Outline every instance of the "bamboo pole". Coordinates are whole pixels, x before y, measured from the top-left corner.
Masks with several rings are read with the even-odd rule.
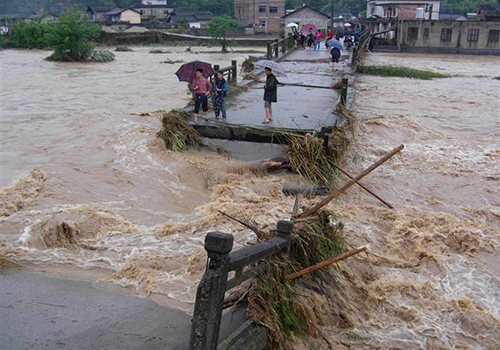
[[[358,185],[381,202],[389,208],[392,209],[394,209],[392,205],[384,200],[376,194],[359,182],[357,182],[357,186]],[[350,179],[352,180],[353,178],[351,175],[335,164],[332,163],[332,165],[340,171],[346,176]]]
[[[310,88],[314,88],[327,89],[331,90],[334,89],[330,86],[312,85],[305,84],[299,83],[286,83],[280,82],[279,85],[288,86],[294,86]],[[266,83],[263,81],[257,81],[260,83]]]
[[[346,259],[352,256],[360,253],[369,249],[369,244],[346,252],[336,256],[336,257],[326,260],[318,264],[309,267],[294,273],[287,276],[287,280],[291,281],[292,280],[321,269],[332,264]]]
[[[384,163],[393,156],[404,148],[404,145],[400,145],[394,149],[386,155],[373,164],[347,183],[341,188],[335,191],[330,195],[326,198],[321,201],[311,209],[297,216],[296,218],[304,218],[316,214],[320,209],[326,205],[331,201],[335,199],[360,180]]]

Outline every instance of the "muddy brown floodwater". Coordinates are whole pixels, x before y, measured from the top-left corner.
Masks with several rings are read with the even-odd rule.
[[[258,176],[242,171],[242,164],[210,152],[169,153],[155,135],[159,127],[157,116],[138,116],[131,113],[183,107],[188,97],[185,85],[177,83],[173,74],[179,65],[160,64],[165,58],[189,60],[197,59],[225,65],[242,55],[184,53],[182,48],[168,48],[172,54],[148,54],[149,48],[135,48],[133,53],[118,53],[116,63],[90,65],[49,63],[43,60],[49,52],[29,51],[2,51],[2,172],[1,185],[0,254],[25,266],[117,283],[169,305],[191,310],[196,286],[207,262],[202,243],[206,232],[214,229],[234,233],[236,248],[256,241],[255,234],[219,215],[218,210],[254,220],[264,229],[272,227],[277,220],[289,217],[294,201],[280,193],[284,183],[299,180],[293,175]],[[496,57],[370,54],[366,61],[376,64],[399,64],[457,75],[451,78],[427,81],[358,75],[355,114],[359,120],[355,145],[346,165],[354,174],[400,143],[406,144],[403,152],[365,179],[364,183],[396,206],[390,211],[355,187],[330,207],[341,212],[346,224],[346,238],[352,246],[371,243],[371,253],[338,265],[338,279],[330,286],[338,292],[338,312],[321,315],[322,333],[334,349],[498,349],[500,345],[500,134],[500,80],[500,60]],[[327,348],[325,342],[315,348]]]
[[[395,210],[389,210],[358,188],[353,188],[331,207],[343,212],[347,228],[345,236],[353,246],[371,244],[371,254],[338,266],[346,280],[339,279],[331,288],[341,288],[345,292],[341,304],[346,312],[342,322],[333,322],[335,314],[325,321],[324,334],[328,335],[335,349],[500,349],[500,81],[492,78],[500,76],[500,59],[496,57],[383,54],[369,54],[365,64],[401,65],[455,75],[455,77],[428,81],[363,75],[357,77],[354,113],[359,120],[355,149],[347,159],[350,173],[356,174],[402,142],[405,146],[403,152],[367,177],[363,183],[394,205]]]
[[[256,177],[240,174],[238,162],[230,161],[215,153],[186,152],[182,154],[167,152],[163,144],[155,136],[160,126],[158,113],[151,116],[139,116],[132,113],[184,107],[190,97],[185,83],[179,83],[174,74],[181,64],[161,64],[166,60],[201,60],[227,67],[235,59],[240,63],[249,55],[233,53],[227,55],[202,52],[213,49],[192,47],[192,53],[184,52],[185,48],[161,48],[172,52],[167,54],[150,54],[150,47],[134,47],[134,52],[118,53],[116,62],[103,64],[54,63],[43,60],[51,53],[44,51],[7,50],[0,52],[2,63],[2,158],[0,204],[0,254],[29,267],[115,282],[156,298],[161,302],[187,309],[192,309],[195,288],[205,267],[203,240],[207,231],[218,229],[236,233],[236,247],[256,239],[253,235],[220,217],[217,208],[236,215],[266,213],[261,222],[275,222],[284,212],[279,204],[284,177],[269,177],[263,186]]]

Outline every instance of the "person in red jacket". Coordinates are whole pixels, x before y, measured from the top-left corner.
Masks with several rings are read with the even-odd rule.
[[[314,50],[317,51],[321,50],[320,49],[320,45],[322,40],[323,40],[324,36],[322,32],[321,31],[317,31],[315,39],[315,46]]]

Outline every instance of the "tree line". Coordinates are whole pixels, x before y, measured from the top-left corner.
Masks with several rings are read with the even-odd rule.
[[[127,7],[138,3],[140,0],[2,0],[0,3],[0,13],[22,13],[37,12],[43,10],[47,12],[57,4],[63,3],[70,7],[75,6],[84,9],[89,6],[111,6],[116,5],[122,7]],[[234,0],[169,0],[169,3],[175,5],[180,9],[202,11],[210,11],[217,16],[222,16],[224,15],[233,16],[234,12]],[[479,4],[486,4],[498,6],[498,0],[441,0],[441,12],[456,13],[476,12],[477,8]],[[344,13],[350,13],[355,16],[366,10],[366,0],[333,0],[335,14]],[[332,0],[285,0],[286,9],[291,9],[305,4],[330,15],[332,3]]]

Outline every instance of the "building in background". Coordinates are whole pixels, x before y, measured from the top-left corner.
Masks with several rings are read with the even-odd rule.
[[[175,10],[175,6],[171,5],[170,6],[166,0],[142,0],[140,4],[132,6],[132,8],[140,13],[142,21],[151,21],[155,20],[163,22],[169,22],[171,17]]]
[[[105,15],[108,12],[115,9],[120,9],[119,7],[115,6],[89,6],[86,12],[90,20],[91,21],[97,23],[105,22],[107,18]]]
[[[403,20],[413,20],[417,18],[417,9],[423,9],[423,19],[427,19],[439,20],[440,0],[368,0],[367,5],[367,11],[366,18],[373,18]]]
[[[285,15],[285,0],[234,0],[234,8],[235,18],[246,27],[254,27],[256,32],[275,33],[279,33],[280,29],[281,18]]]
[[[191,28],[195,28],[202,29],[207,28],[208,22],[215,16],[209,11],[176,11],[172,17],[172,21],[175,26],[181,26],[185,25]]]
[[[308,6],[303,6],[291,11],[287,11],[287,14],[283,18],[285,22],[285,28],[286,34],[291,33],[292,29],[286,26],[290,23],[296,23],[300,26],[310,23],[315,25],[319,29],[327,29],[329,25],[330,21],[330,16]]]
[[[106,19],[106,23],[120,23],[141,24],[141,13],[133,9],[127,9],[115,8],[105,13],[104,16]]]

